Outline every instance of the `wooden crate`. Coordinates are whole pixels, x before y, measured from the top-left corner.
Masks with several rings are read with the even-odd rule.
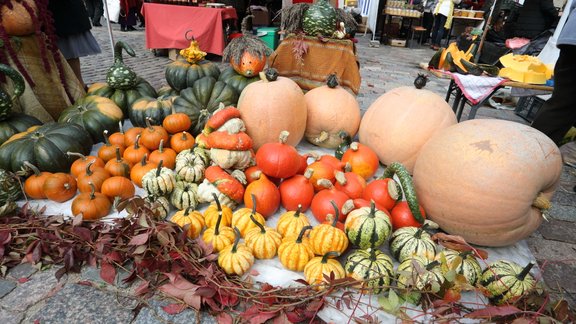
[[[391,39],[390,41],[390,45],[392,46],[401,47],[406,47],[406,40],[396,39]]]

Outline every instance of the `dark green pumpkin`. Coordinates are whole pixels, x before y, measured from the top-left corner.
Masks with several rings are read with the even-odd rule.
[[[198,135],[202,131],[207,120],[210,114],[214,112],[218,108],[221,103],[225,106],[233,106],[237,103],[239,96],[237,92],[232,87],[227,85],[222,81],[218,81],[211,77],[205,77],[194,82],[193,87],[181,91],[179,96],[174,101],[174,111],[187,114],[191,119],[193,127],[190,131],[194,136]]]
[[[534,264],[531,262],[524,268],[512,261],[504,260],[492,262],[483,272],[479,283],[486,289],[489,294],[489,298],[490,302],[497,305],[501,305],[515,300],[536,287],[536,281],[533,276],[529,273]]]
[[[324,36],[331,37],[335,30],[337,21],[337,15],[335,10],[327,0],[319,0],[308,8],[304,13],[302,23],[303,30],[306,35],[315,37],[319,35]]]
[[[112,66],[108,69],[106,76],[106,80],[107,84],[113,88],[117,89],[121,89],[125,90],[134,88],[137,80],[137,76],[135,72],[123,62],[122,50],[125,50],[127,54],[133,57],[135,56],[135,52],[130,46],[125,43],[121,41],[117,41],[114,47],[114,62]]]
[[[165,77],[169,85],[174,89],[178,91],[191,87],[195,81],[207,76],[217,79],[219,77],[220,71],[217,65],[207,60],[203,60],[195,64],[191,64],[184,59],[179,59],[167,65],[165,72]]]
[[[23,79],[19,72],[18,72],[9,66],[8,65],[0,64],[0,73],[2,73],[11,79],[13,84],[13,93],[9,94],[8,92],[1,88],[0,89],[0,121],[5,120],[11,115],[12,111],[13,101],[23,94],[25,90],[25,84]]]
[[[225,83],[233,88],[240,94],[244,88],[248,85],[261,79],[259,76],[251,77],[249,78],[237,73],[231,66],[223,70],[220,75],[219,78],[220,81],[224,81]]]
[[[158,98],[168,97],[169,96],[177,96],[181,93],[179,91],[174,89],[168,85],[165,85],[163,86],[157,90],[157,94]]]
[[[91,136],[94,143],[104,142],[103,132],[107,129],[110,134],[119,131],[119,122],[122,121],[124,116],[121,109],[117,106],[115,102],[108,98],[99,96],[87,96],[78,100],[71,106],[65,109],[61,114],[58,122],[63,123],[74,123],[83,127]]]
[[[134,126],[143,127],[147,127],[146,118],[150,118],[150,124],[155,125],[162,125],[164,118],[172,113],[172,108],[175,97],[173,95],[168,97],[161,97],[157,98],[147,97],[142,97],[135,102],[129,110],[129,116],[130,120]]]
[[[394,266],[390,257],[384,253],[376,249],[370,249],[366,250],[356,250],[348,256],[344,267],[348,276],[364,282],[361,288],[366,289],[369,294],[377,294],[383,291],[387,290],[394,275]]]
[[[122,109],[124,116],[129,116],[129,107],[138,99],[144,96],[157,97],[156,91],[148,82],[137,76],[134,87],[127,89],[117,89],[112,87],[106,83],[93,83],[88,90],[88,95],[95,95],[109,98],[112,100]]]
[[[9,118],[0,122],[0,145],[1,145],[12,136],[18,133],[26,131],[29,127],[37,125],[42,125],[42,122],[36,118],[22,113],[13,113]]]
[[[6,143],[0,147],[0,168],[10,171],[15,172],[21,169],[25,160],[38,167],[39,171],[58,172],[70,172],[70,166],[77,157],[71,157],[66,154],[68,152],[74,152],[88,155],[92,148],[93,142],[89,133],[79,125],[75,124],[50,123],[44,125],[25,135],[19,138]]]

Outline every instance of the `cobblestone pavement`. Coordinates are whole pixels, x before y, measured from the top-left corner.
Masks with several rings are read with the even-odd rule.
[[[0,318],[3,323],[31,323],[38,319],[40,323],[186,323],[199,321],[206,323],[216,322],[214,318],[188,310],[175,316],[167,315],[160,307],[171,302],[161,299],[148,300],[146,306],[136,314],[131,311],[139,301],[132,297],[130,287],[106,285],[99,277],[98,270],[87,267],[79,274],[70,275],[57,281],[54,276],[55,269],[39,271],[26,263],[11,270],[6,278],[0,278]],[[540,266],[544,266],[544,279],[551,290],[568,299],[574,307],[576,298],[576,237],[576,194],[573,189],[576,182],[576,169],[565,166],[562,178],[562,186],[555,195],[549,221],[544,223],[527,241]],[[362,80],[361,93],[357,96],[362,110],[366,110],[375,99],[386,91],[398,86],[410,85],[420,71],[418,64],[427,61],[434,52],[424,47],[411,49],[386,46],[369,47],[369,36],[359,35],[358,51]],[[143,29],[133,32],[120,32],[118,24],[112,24],[115,39],[125,41],[136,50],[136,57],[125,57],[125,62],[156,88],[164,85],[164,66],[171,61],[166,57],[156,57],[151,51],[146,50]],[[112,53],[106,27],[99,27],[92,30],[103,50],[100,55],[82,58],[83,78],[87,84],[104,81],[106,69],[112,64]],[[512,111],[498,110],[486,107],[479,110],[476,118],[497,118],[526,123],[523,119],[515,115]],[[432,76],[426,88],[444,96],[449,82]],[[567,158],[576,165],[576,157],[573,153]]]

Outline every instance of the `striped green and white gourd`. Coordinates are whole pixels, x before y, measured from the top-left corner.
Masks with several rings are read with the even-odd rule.
[[[174,207],[180,210],[184,210],[188,208],[195,210],[198,204],[198,196],[197,198],[198,185],[194,183],[180,180],[175,183],[174,189],[170,196],[170,201]]]
[[[489,298],[490,302],[496,305],[501,305],[515,300],[527,292],[536,287],[536,281],[533,276],[529,273],[535,263],[531,262],[524,268],[512,261],[504,260],[500,260],[492,263],[483,271],[480,281],[480,283],[490,294]]]
[[[377,249],[370,249],[366,250],[356,250],[348,256],[344,267],[348,276],[364,283],[357,287],[360,288],[367,293],[376,294],[385,291],[389,288],[391,281],[394,276],[394,267],[392,259],[389,256]]]
[[[306,35],[315,37],[319,35],[324,36],[331,37],[336,28],[337,19],[337,15],[335,10],[327,0],[319,0],[308,8],[304,13],[302,23],[303,30]]]
[[[392,227],[390,219],[387,213],[375,208],[375,204],[373,201],[370,207],[364,207],[353,210],[348,215],[345,222],[345,231],[351,244],[355,245],[361,249],[375,248],[381,246],[389,237],[392,231]]]
[[[161,220],[166,219],[170,212],[171,206],[169,201],[167,197],[162,196],[148,195],[145,199],[149,204],[150,202],[150,207],[157,219]]]
[[[446,263],[448,269],[454,269],[456,273],[461,275],[465,277],[467,281],[470,285],[475,286],[482,274],[482,269],[480,264],[474,255],[474,251],[458,251],[449,249],[445,249],[436,256],[436,260],[440,261],[442,263]]]
[[[402,262],[407,259],[411,258],[416,255],[424,257],[431,260],[436,256],[436,245],[427,231],[426,233],[426,226],[420,227],[410,227],[401,228],[393,232],[390,241],[390,250],[393,257],[400,262]]]
[[[135,53],[133,49],[128,45],[121,41],[117,41],[114,47],[114,62],[112,66],[108,69],[106,76],[106,81],[109,86],[116,89],[129,89],[134,88],[137,82],[137,75],[131,68],[124,64],[122,54],[122,50],[125,50],[127,54],[134,57]]]
[[[426,289],[426,291],[437,292],[440,290],[441,286],[445,279],[438,261],[432,261],[420,255],[416,255],[401,262],[396,271],[397,273],[397,287],[407,289],[403,295],[407,301],[414,304],[419,304],[421,297],[421,291]]]
[[[196,147],[198,148],[184,150],[177,154],[175,162],[175,171],[179,178],[188,182],[200,183],[204,178],[205,169],[210,165],[210,157],[206,150]]]
[[[17,175],[11,172],[1,169],[0,170],[0,207],[8,203],[12,203],[19,199],[23,195],[21,184],[19,179]]]
[[[146,191],[149,195],[162,196],[167,195],[172,193],[176,184],[175,172],[169,168],[163,167],[163,161],[161,160],[157,168],[149,171],[143,176],[142,181],[142,186]]]

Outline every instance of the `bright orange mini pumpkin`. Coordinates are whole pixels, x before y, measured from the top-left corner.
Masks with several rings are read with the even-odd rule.
[[[562,169],[562,159],[559,149],[547,136],[533,128],[516,122],[492,119],[477,119],[463,122],[440,131],[422,147],[414,168],[413,178],[417,196],[428,217],[448,233],[462,236],[470,243],[488,246],[504,246],[512,244],[527,237],[539,227],[543,218],[543,211],[550,207],[549,201],[558,185]]]

